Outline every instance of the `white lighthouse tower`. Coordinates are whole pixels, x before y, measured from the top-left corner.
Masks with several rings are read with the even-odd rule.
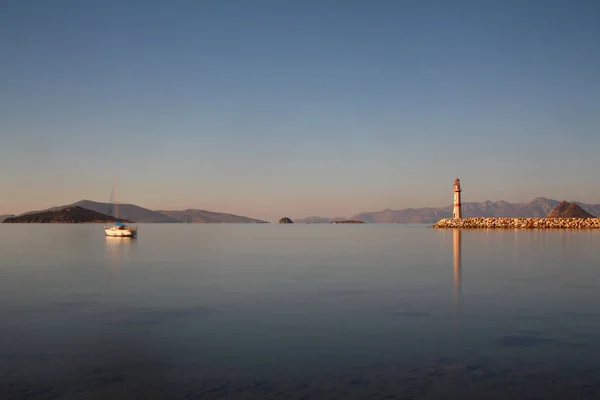
[[[454,198],[453,217],[454,219],[458,219],[462,218],[461,201],[461,192],[462,190],[460,186],[460,181],[458,177],[455,180],[453,192],[454,192]]]

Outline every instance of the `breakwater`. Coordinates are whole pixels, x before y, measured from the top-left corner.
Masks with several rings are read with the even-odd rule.
[[[600,218],[496,218],[477,217],[473,218],[464,218],[458,219],[446,218],[439,221],[432,226],[434,228],[451,228],[474,229],[600,229]]]

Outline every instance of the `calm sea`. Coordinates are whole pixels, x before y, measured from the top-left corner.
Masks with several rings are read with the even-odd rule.
[[[434,230],[422,225],[350,225],[140,224],[139,239],[106,238],[100,225],[0,225],[0,399],[202,399],[225,398],[294,399],[585,398],[600,397],[600,231],[468,231]]]

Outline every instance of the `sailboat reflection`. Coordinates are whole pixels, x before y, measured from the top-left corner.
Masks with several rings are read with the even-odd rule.
[[[453,263],[454,285],[454,290],[455,310],[460,311],[462,305],[461,296],[461,259],[462,245],[461,241],[462,237],[462,231],[459,229],[453,229]]]
[[[107,262],[111,270],[111,275],[118,279],[120,268],[129,258],[136,245],[136,240],[132,238],[128,238],[105,236],[105,255]]]

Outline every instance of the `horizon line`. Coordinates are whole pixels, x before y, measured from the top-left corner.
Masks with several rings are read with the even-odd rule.
[[[434,207],[435,206],[423,207],[408,207],[396,209],[388,208],[372,211],[364,211],[352,214],[350,217],[341,216],[331,217],[313,214],[302,217],[294,217],[297,219],[301,219],[314,217],[325,218],[342,218],[346,219],[351,218],[360,214],[369,213],[373,213],[385,211],[397,211],[413,209],[421,209],[444,208],[453,207],[453,203],[447,204],[449,205]],[[244,215],[231,212],[214,211],[202,208],[161,208],[149,208],[129,202],[121,202],[117,201],[112,204],[136,206],[147,210],[156,212],[165,211],[174,211],[199,210],[216,213],[221,213],[242,216],[249,218],[264,220],[266,221],[266,219],[255,218]],[[558,200],[543,196],[538,196],[526,202],[518,202],[512,203],[509,201],[502,199],[493,201],[488,199],[480,201],[474,201],[462,202],[462,204],[491,202],[492,203],[505,202],[511,204],[527,204],[539,199],[558,201],[566,201],[570,203],[572,202],[589,205],[597,205],[592,203],[585,203],[575,200],[568,201],[566,200]],[[53,208],[66,207],[74,205],[80,202],[87,201],[105,204],[110,204],[110,202],[106,202],[93,200],[83,198],[72,203],[56,206],[52,206],[42,209],[27,211],[18,214],[10,213],[4,215],[22,215],[26,213],[39,212],[46,211]]]

